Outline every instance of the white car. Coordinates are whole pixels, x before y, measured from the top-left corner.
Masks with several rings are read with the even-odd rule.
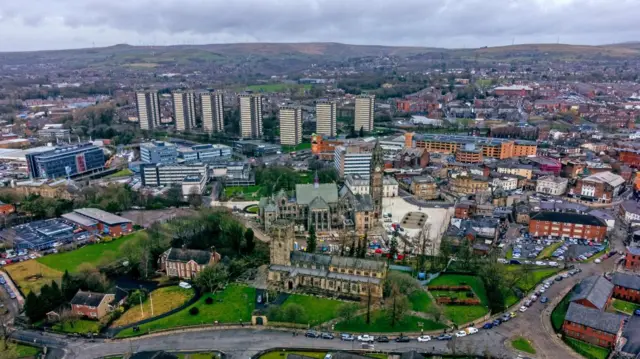
[[[473,334],[478,333],[479,330],[477,328],[473,327],[469,327],[464,330],[466,331],[468,335],[472,335]]]
[[[545,264],[544,262],[540,261],[536,261],[535,264],[539,266],[544,266]]]
[[[460,331],[455,334],[457,338],[458,337],[465,337],[467,334],[467,332],[463,330],[464,331]]]
[[[419,336],[417,339],[418,342],[426,342],[431,341],[431,337],[427,335],[421,335],[423,336]]]
[[[519,309],[520,312],[525,312],[528,308],[525,306],[521,306]]]
[[[35,254],[31,254],[30,253],[29,258],[34,259],[38,258],[37,257]]]
[[[358,341],[365,342],[374,342],[374,337],[369,335],[365,335],[367,334],[363,335],[360,335],[357,337]]]
[[[498,258],[498,262],[504,264],[510,263],[509,262],[509,261],[503,258]]]
[[[601,259],[599,258],[598,258],[593,261],[597,264],[601,263]]]
[[[541,293],[544,293],[546,290],[545,286],[543,286],[537,290]]]
[[[553,261],[552,261],[547,264],[550,266],[558,267],[559,265],[557,262]]]
[[[188,283],[183,281],[182,280],[179,284],[180,287],[184,289],[190,289],[192,286]]]

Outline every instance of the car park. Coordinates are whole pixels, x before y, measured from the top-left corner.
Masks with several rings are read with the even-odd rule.
[[[422,335],[417,338],[418,343],[419,342],[426,342],[431,341],[431,337],[427,335]]]
[[[444,334],[444,333],[435,338],[438,340],[452,340],[453,336],[449,334]]]

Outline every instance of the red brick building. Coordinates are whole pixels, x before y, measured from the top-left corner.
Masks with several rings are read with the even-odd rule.
[[[0,214],[3,215],[7,215],[15,212],[15,206],[11,204],[7,204],[0,201]]]
[[[603,172],[593,174],[587,177],[577,180],[575,186],[569,189],[568,196],[582,200],[597,203],[611,203],[614,197],[616,197],[625,181],[622,177],[607,170]]]
[[[456,204],[454,210],[455,208],[454,217],[457,218],[462,219],[466,219],[470,218],[473,214],[474,204],[472,203],[466,203],[462,202]]]
[[[81,208],[73,211],[73,212],[62,215],[61,217],[73,222],[91,233],[107,235],[113,237],[118,237],[122,235],[130,233],[132,230],[132,221],[126,218],[95,208]]]
[[[612,277],[612,283],[614,284],[613,295],[614,298],[636,303],[640,303],[640,276],[638,275],[626,274],[628,273],[615,272]]]
[[[543,212],[536,212],[531,214],[529,224],[529,233],[535,237],[540,237],[551,236],[565,238],[572,238],[585,239],[599,242],[603,241],[607,231],[607,223],[601,219],[591,215],[585,215],[573,213],[566,213],[545,211]]]
[[[635,168],[640,168],[640,151],[629,149],[625,149],[619,151],[618,156],[619,161],[625,164]]]
[[[628,246],[625,252],[625,269],[635,271],[640,269],[640,247]]]
[[[99,319],[112,310],[111,304],[115,298],[115,294],[109,294],[90,292],[79,290],[70,302],[73,314],[78,316],[87,317],[95,319]]]
[[[175,248],[171,248],[162,254],[159,260],[161,270],[165,271],[167,276],[172,277],[177,277],[185,279],[192,279],[207,266],[217,264],[222,257],[214,250],[209,251],[189,249]]]
[[[583,306],[576,303],[570,303],[562,328],[564,335],[595,345],[607,348],[613,348],[616,344],[622,333],[625,316]]]

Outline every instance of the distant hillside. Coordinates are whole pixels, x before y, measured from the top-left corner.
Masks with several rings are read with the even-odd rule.
[[[301,66],[314,61],[329,60],[342,60],[349,58],[381,56],[412,57],[422,55],[428,57],[445,56],[449,58],[477,58],[491,60],[512,60],[543,57],[550,60],[572,58],[597,60],[602,59],[623,59],[640,57],[640,43],[635,43],[594,46],[555,44],[532,44],[470,49],[451,49],[420,47],[407,47],[364,45],[355,45],[336,43],[248,43],[162,46],[134,46],[122,44],[108,47],[66,50],[25,52],[10,52],[0,53],[0,64],[10,64],[14,65],[38,63],[63,64],[70,66],[131,66],[150,67],[166,65],[208,63],[235,63],[249,59],[275,62],[288,60]]]

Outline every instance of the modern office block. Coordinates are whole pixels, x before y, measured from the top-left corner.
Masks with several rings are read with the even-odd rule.
[[[177,152],[177,147],[174,143],[159,141],[151,141],[153,142],[144,143],[140,144],[140,157],[142,162],[147,163],[173,163],[177,162],[178,153]]]
[[[89,143],[83,144],[52,148],[54,149],[49,151],[37,153],[25,154],[30,178],[62,178],[104,169],[105,159],[102,149]]]

